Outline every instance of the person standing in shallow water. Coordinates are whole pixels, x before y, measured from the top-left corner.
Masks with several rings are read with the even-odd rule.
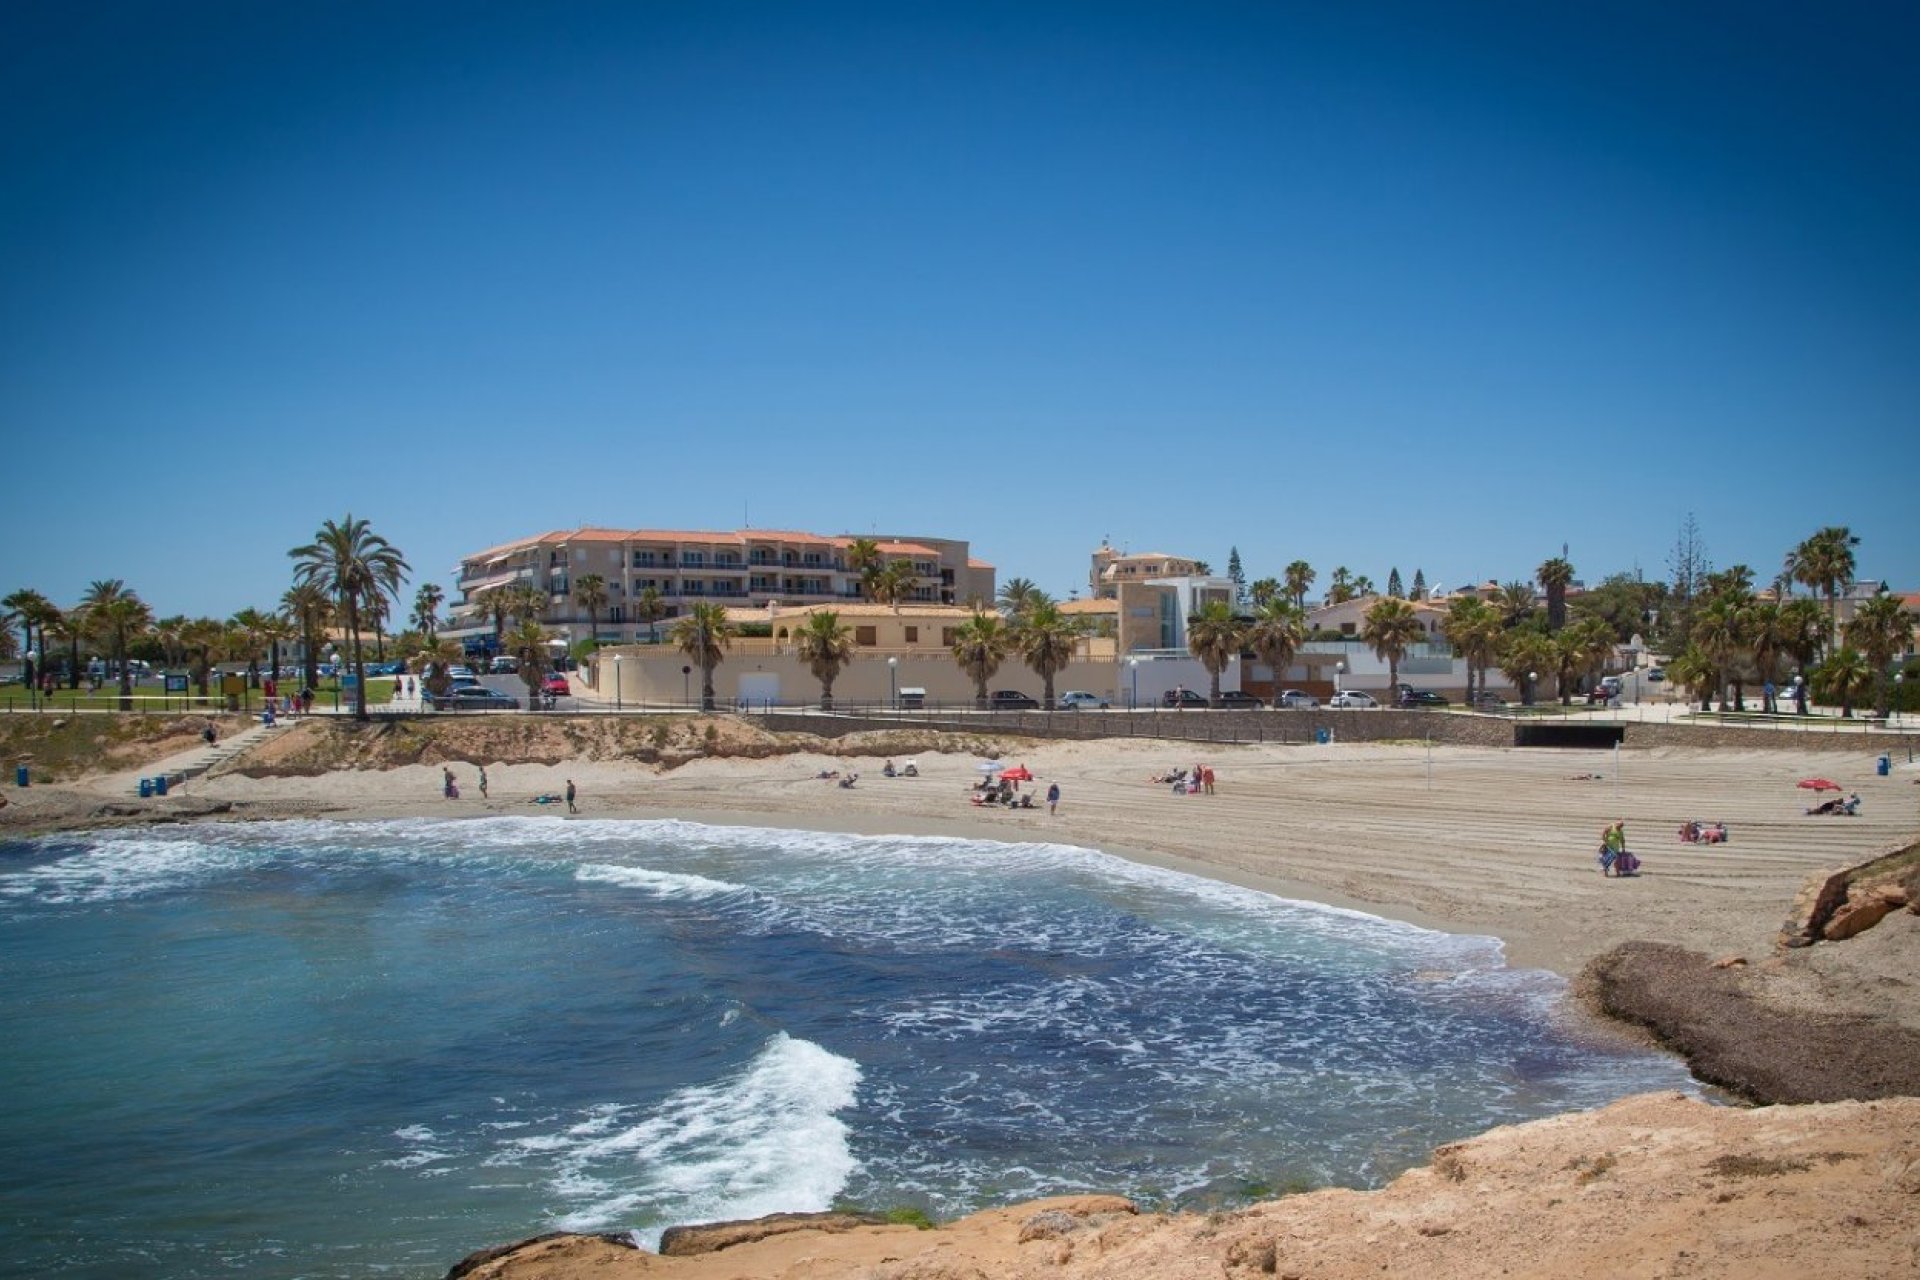
[[[577,813],[576,800],[576,789],[573,779],[568,779],[566,783],[565,796],[569,814]]]
[[[1058,784],[1054,783],[1049,786],[1046,795],[1046,801],[1049,814],[1055,815],[1061,792]]]
[[[487,773],[484,765],[479,767],[477,786],[484,800],[488,796],[488,787],[489,785]]]

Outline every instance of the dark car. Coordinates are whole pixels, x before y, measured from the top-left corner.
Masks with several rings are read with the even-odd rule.
[[[1471,704],[1478,707],[1499,708],[1507,706],[1509,702],[1501,696],[1489,690],[1479,690],[1474,693]]]
[[[1195,691],[1182,688],[1177,688],[1163,692],[1161,702],[1162,707],[1180,709],[1206,709],[1209,705],[1208,699],[1203,695]]]
[[[516,710],[521,705],[517,699],[494,690],[478,686],[459,686],[445,694],[431,699],[431,705],[438,710]]]
[[[1040,705],[1036,699],[1024,693],[1013,690],[996,690],[991,695],[989,705],[992,710],[1038,710]]]
[[[1447,698],[1435,691],[1424,689],[1408,689],[1402,691],[1397,705],[1403,708],[1441,707],[1451,705]]]
[[[1259,698],[1239,690],[1224,690],[1212,705],[1222,709],[1256,709],[1265,707],[1265,703]]]

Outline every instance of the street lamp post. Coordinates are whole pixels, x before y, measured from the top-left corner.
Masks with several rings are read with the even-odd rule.
[[[1794,679],[1794,695],[1797,714],[1806,714],[1805,678],[1803,674],[1796,672]]]
[[[889,705],[891,709],[897,712],[898,708],[897,676],[898,656],[888,656],[887,663],[889,674],[890,692]]]
[[[1342,693],[1342,678],[1346,668],[1345,660],[1341,660],[1336,663],[1336,698]]]
[[[621,655],[617,653],[613,657],[616,694],[616,712],[623,710],[623,691],[621,685]]]
[[[1523,701],[1528,705],[1532,705],[1534,690],[1538,677],[1536,672],[1529,671],[1527,677],[1527,687]]]
[[[1137,708],[1137,695],[1139,657],[1131,657],[1128,661],[1131,678],[1131,686],[1129,706],[1130,711]]]

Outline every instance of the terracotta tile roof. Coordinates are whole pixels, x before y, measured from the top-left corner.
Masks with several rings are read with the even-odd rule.
[[[938,552],[921,544],[906,542],[889,541],[877,543],[878,550],[884,554],[901,555],[915,554],[937,558]]]
[[[1061,613],[1070,615],[1089,614],[1118,614],[1119,604],[1117,598],[1087,598],[1065,601],[1058,606]]]
[[[967,561],[967,567],[971,569],[983,569],[990,570],[996,567],[994,564],[978,558],[969,557]]]

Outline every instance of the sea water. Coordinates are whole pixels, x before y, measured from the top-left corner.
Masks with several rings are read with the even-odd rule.
[[[1504,968],[1498,946],[1154,869],[1076,847],[626,822],[501,820],[215,825],[91,833],[0,846],[0,1217],[7,1227],[0,1272],[36,1276],[431,1277],[471,1249],[552,1229],[630,1232],[649,1243],[669,1224],[850,1205],[951,1215],[1049,1193],[1109,1190],[1161,1207],[1214,1207],[1301,1186],[1375,1186],[1453,1138],[1650,1089],[1690,1087],[1674,1060],[1582,1036],[1558,1015],[1564,985],[1550,974]]]

